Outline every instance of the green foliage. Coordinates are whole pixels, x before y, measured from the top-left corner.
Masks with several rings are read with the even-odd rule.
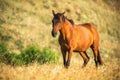
[[[113,1],[111,0],[103,0],[103,2],[106,2],[104,3],[108,4]]]
[[[33,46],[28,46],[28,47],[24,49],[21,53],[21,54],[10,53],[6,53],[5,56],[7,65],[8,64],[16,66],[14,65],[21,65],[19,66],[23,65],[26,65],[31,63],[36,60],[37,56],[38,55],[40,51],[37,47]]]
[[[6,54],[7,50],[6,44],[2,42],[0,42],[0,62],[4,61],[5,59],[4,55]]]
[[[41,64],[48,63],[57,63],[59,59],[59,57],[56,53],[55,55],[55,52],[50,49],[45,47],[41,52],[38,47],[31,45],[33,46],[29,46],[22,51],[21,54],[11,53],[8,52],[5,44],[4,43],[0,43],[0,62],[5,62],[3,63],[9,64],[15,66],[27,65],[31,63],[36,61],[37,62]]]
[[[26,65],[27,64],[28,64],[34,61],[35,61],[35,60],[40,52],[40,50],[35,46],[31,46],[27,47],[21,54],[23,62],[24,60]]]
[[[5,53],[7,50],[6,44],[2,42],[0,42],[0,53]]]
[[[53,51],[46,47],[42,50],[42,51],[38,58],[38,62],[43,63],[41,64],[48,63],[57,63],[59,59],[59,55],[58,55]]]
[[[11,63],[11,64],[15,66],[15,65],[19,65],[20,66],[25,64],[25,61],[23,60],[23,56],[20,54],[17,55],[17,54],[11,59],[13,59]]]
[[[13,65],[15,64],[16,56],[15,58],[16,54],[12,53],[6,53],[5,55],[6,63]]]

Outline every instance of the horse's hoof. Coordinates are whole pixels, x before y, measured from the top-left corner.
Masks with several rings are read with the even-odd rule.
[[[87,66],[84,64],[83,63],[82,68],[85,68]]]
[[[63,67],[66,69],[68,69],[68,67],[66,66]]]
[[[70,66],[66,66],[66,69],[70,68],[68,67]]]
[[[70,66],[64,65],[64,68],[68,69],[69,67]]]

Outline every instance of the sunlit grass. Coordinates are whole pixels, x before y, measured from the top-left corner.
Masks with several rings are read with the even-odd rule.
[[[77,59],[72,60],[71,65],[69,68],[70,69],[66,69],[62,66],[62,62],[61,64],[54,65],[56,64],[45,64],[41,65],[37,63],[34,63],[30,65],[26,66],[19,67],[18,65],[18,67],[14,67],[2,64],[0,64],[2,73],[0,74],[0,78],[4,80],[8,79],[17,80],[57,80],[55,79],[60,80],[80,80],[78,79],[85,80],[118,80],[120,79],[120,75],[118,74],[120,74],[119,69],[120,69],[118,64],[119,64],[117,59],[113,58],[114,59],[110,59],[104,60],[105,62],[103,66],[101,66],[97,69],[96,70],[95,65],[92,61],[94,60],[92,59],[91,59],[87,66],[83,69],[82,67],[81,69],[83,61],[82,60],[79,55],[79,58],[77,58],[74,56],[72,57]]]

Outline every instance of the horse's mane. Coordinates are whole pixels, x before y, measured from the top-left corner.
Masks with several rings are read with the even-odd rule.
[[[68,19],[65,15],[64,17],[64,21],[66,19],[73,25],[74,25],[74,21],[72,19]],[[57,13],[55,16],[55,18],[56,18],[60,17],[61,13]]]
[[[74,25],[74,21],[71,19],[66,18],[68,17],[64,17],[73,25]]]
[[[68,19],[69,22],[73,25],[74,25],[74,21],[72,19]]]

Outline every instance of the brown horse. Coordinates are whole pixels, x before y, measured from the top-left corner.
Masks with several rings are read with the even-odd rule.
[[[76,25],[74,25],[74,22],[70,19],[69,19],[66,17],[64,15],[65,12],[61,13],[55,13],[53,9],[52,11],[53,15],[54,16],[52,22],[52,28],[53,26],[52,32],[52,36],[55,37],[58,31],[60,32],[59,41],[60,47],[61,45],[61,50],[63,57],[64,66],[67,68],[69,67],[71,58],[72,56],[72,52],[79,52],[79,53],[82,57],[84,61],[83,66],[84,67],[85,67],[89,60],[89,58],[87,54],[86,55],[86,51],[89,47],[93,50],[94,56],[95,63],[97,68],[98,64],[98,62],[101,66],[102,62],[99,51],[99,35],[94,25],[89,23],[82,24]],[[68,51],[68,56],[66,56],[66,55]]]

